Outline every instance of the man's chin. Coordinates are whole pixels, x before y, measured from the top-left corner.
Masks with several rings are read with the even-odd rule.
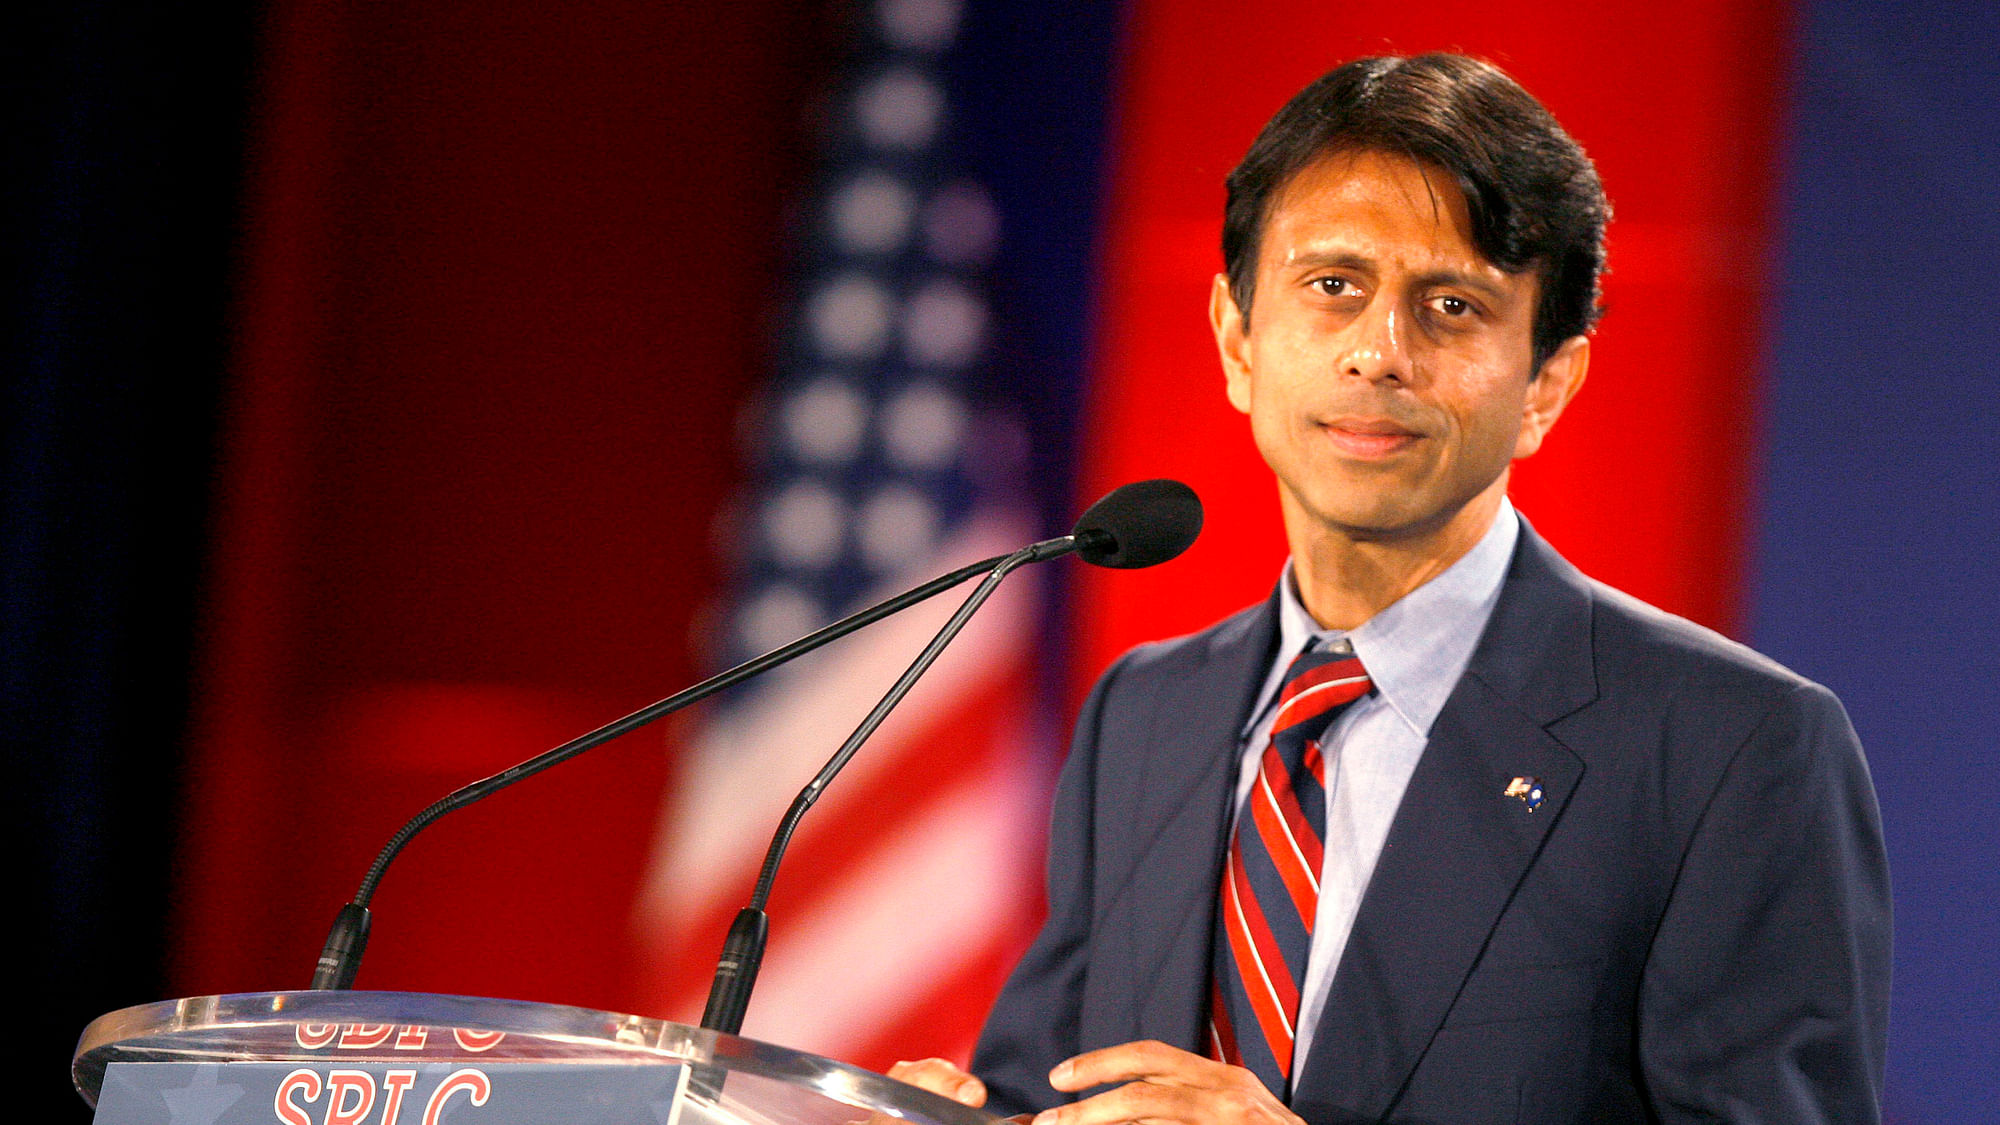
[[[1428,503],[1410,490],[1369,497],[1358,496],[1351,489],[1341,494],[1320,498],[1319,502],[1288,506],[1287,520],[1302,516],[1312,524],[1316,532],[1328,533],[1351,542],[1389,545],[1422,541],[1447,529],[1478,497],[1455,503]]]
[[[1420,515],[1388,506],[1372,507],[1330,506],[1318,508],[1312,515],[1313,522],[1321,529],[1354,542],[1399,542],[1421,537],[1441,525],[1441,521],[1423,519]]]

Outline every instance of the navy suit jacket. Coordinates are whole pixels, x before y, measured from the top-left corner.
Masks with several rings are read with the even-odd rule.
[[[1877,807],[1858,741],[1833,695],[1743,647],[1585,578],[1525,527],[1500,599],[1467,670],[1433,727],[1363,899],[1290,1105],[1310,1123],[1651,1121],[1876,1122],[1887,1013],[1891,906]],[[995,1004],[972,1064],[1002,1114],[1069,1101],[1045,1084],[1053,1064],[1080,1051],[1148,1038],[1203,1052],[1214,907],[1229,825],[1239,734],[1277,644],[1274,600],[1189,637],[1141,647],[1120,658],[1089,695],[1057,790],[1049,863],[1049,919]],[[1546,796],[1538,809],[1503,794],[1514,777],[1539,778]]]

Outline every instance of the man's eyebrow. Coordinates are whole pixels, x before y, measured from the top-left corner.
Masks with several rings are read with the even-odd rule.
[[[1453,269],[1439,269],[1416,274],[1416,280],[1420,286],[1427,287],[1437,286],[1469,289],[1495,303],[1506,300],[1511,294],[1498,283],[1476,275]]]
[[[1372,272],[1375,268],[1374,260],[1358,253],[1337,251],[1304,251],[1287,256],[1283,263],[1286,267],[1300,269],[1339,268]]]

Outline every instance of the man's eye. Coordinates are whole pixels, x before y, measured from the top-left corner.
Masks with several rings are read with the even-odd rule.
[[[1351,295],[1355,287],[1347,279],[1338,277],[1317,278],[1313,283],[1322,293],[1328,296],[1336,296]]]
[[[1459,317],[1474,311],[1469,302],[1462,298],[1454,296],[1443,296],[1436,299],[1432,302],[1435,308],[1449,317]]]

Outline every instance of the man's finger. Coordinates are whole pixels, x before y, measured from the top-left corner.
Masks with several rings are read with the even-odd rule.
[[[1218,1071],[1228,1069],[1222,1064],[1152,1040],[1122,1044],[1085,1053],[1060,1063],[1052,1070],[1049,1081],[1057,1090],[1076,1091],[1107,1083],[1141,1080],[1172,1085],[1214,1083]]]
[[[1115,1125],[1128,1122],[1169,1122],[1206,1123],[1224,1120],[1205,1112],[1190,1088],[1139,1081],[1128,1083],[1086,1099],[1045,1111],[1034,1119],[1033,1125]]]
[[[1179,1122],[1188,1125],[1303,1125],[1254,1080],[1249,1084],[1231,1084],[1220,1087],[1187,1086],[1145,1081],[1132,1082],[1079,1102],[1047,1111],[1035,1119],[1033,1125],[1127,1125],[1138,1122],[1156,1125]]]
[[[973,1107],[979,1107],[985,1104],[987,1092],[982,1082],[976,1077],[967,1073],[948,1060],[934,1057],[915,1061],[899,1061],[888,1070],[889,1077]]]

